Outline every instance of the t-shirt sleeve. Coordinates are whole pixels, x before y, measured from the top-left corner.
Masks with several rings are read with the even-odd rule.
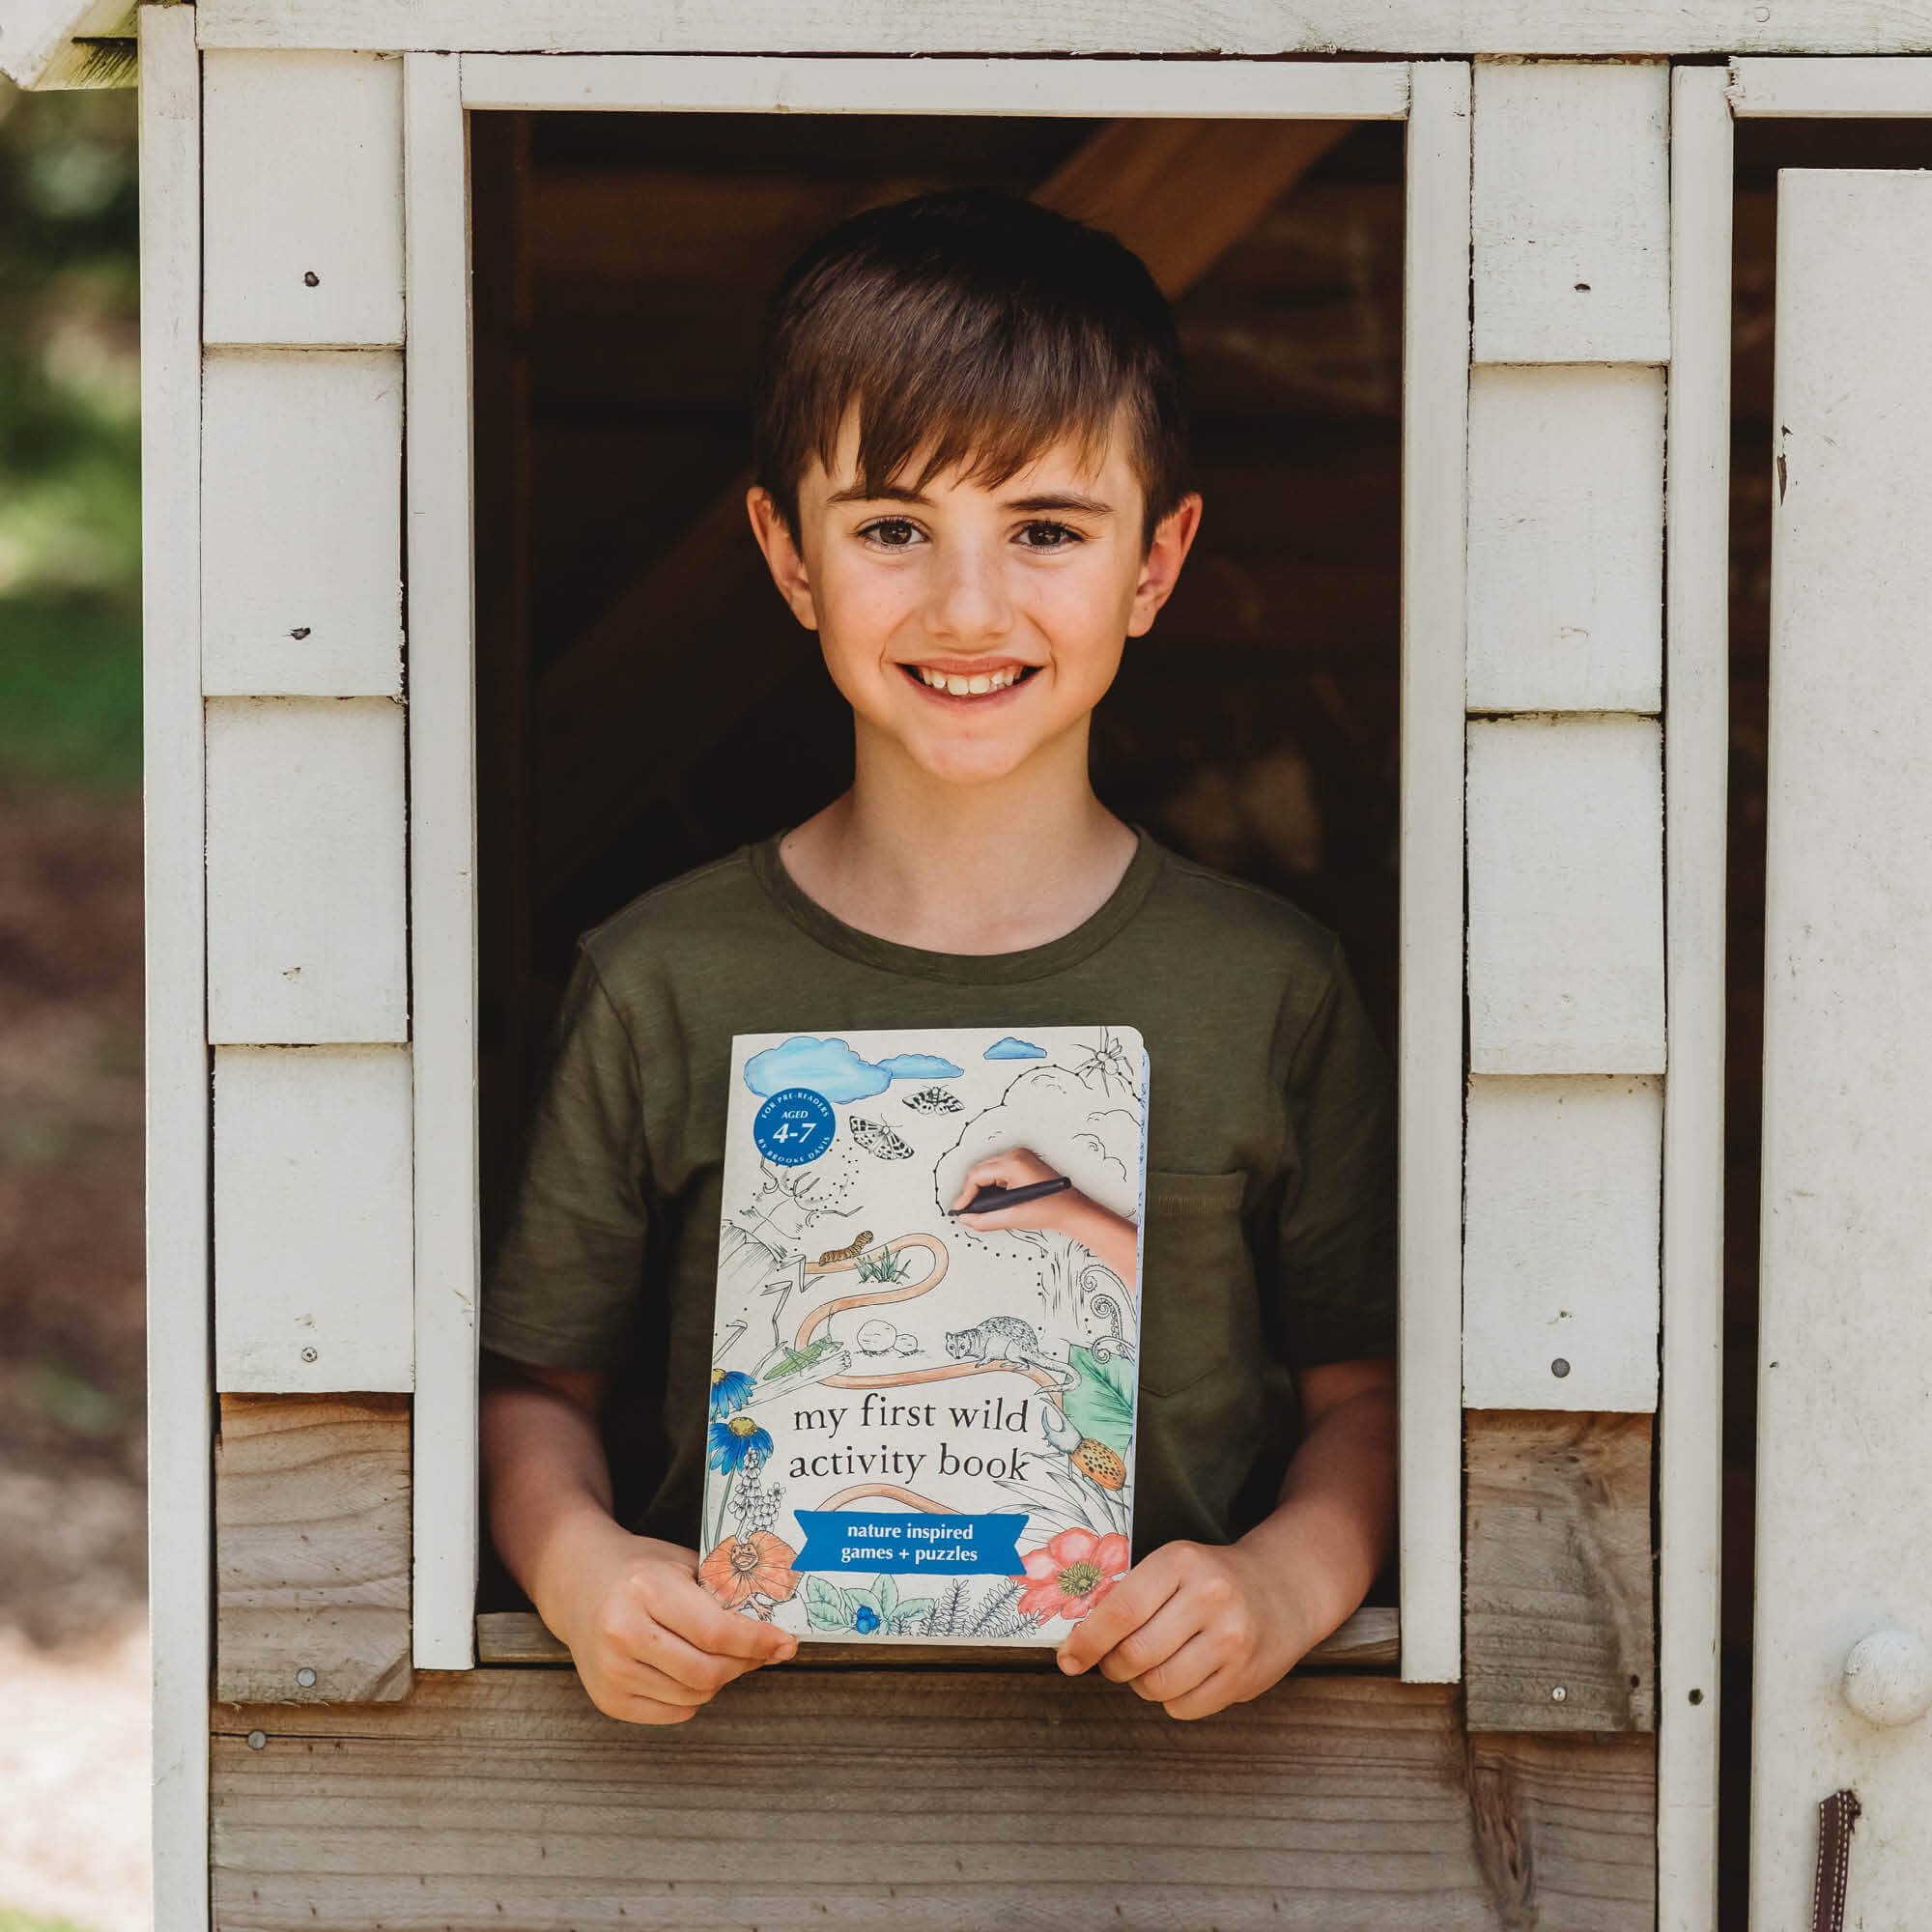
[[[633,1041],[588,953],[581,950],[557,1020],[503,1225],[484,1277],[479,1338],[484,1348],[522,1362],[554,1367],[606,1367],[631,1321],[639,1293],[647,1230],[647,1170],[639,1074]]]
[[[1287,1098],[1293,1155],[1279,1219],[1280,1264],[1295,1359],[1303,1366],[1394,1354],[1396,1342],[1394,1076],[1338,946],[1333,953],[1331,981],[1292,1054]]]

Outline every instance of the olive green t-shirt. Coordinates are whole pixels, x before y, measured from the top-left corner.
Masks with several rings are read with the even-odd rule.
[[[733,1034],[931,1026],[1130,1025],[1142,1033],[1150,1062],[1135,1551],[1179,1537],[1225,1542],[1265,1514],[1298,1435],[1293,1368],[1394,1352],[1393,1083],[1332,933],[1274,895],[1178,857],[1137,827],[1138,849],[1113,894],[1089,919],[1056,940],[1001,955],[948,954],[894,943],[845,924],[803,893],[778,859],[779,834],[648,892],[582,939],[516,1185],[485,1281],[480,1336],[486,1349],[527,1364],[608,1369],[642,1358],[661,1365],[668,1466],[633,1528],[691,1545],[696,1541],[707,1414],[730,1039]]]

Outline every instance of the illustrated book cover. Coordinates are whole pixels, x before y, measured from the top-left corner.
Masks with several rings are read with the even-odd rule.
[[[1130,1559],[1149,1066],[1134,1029],[1098,1024],[1020,1029],[936,1028],[736,1036],[732,1049],[698,1577],[723,1605],[816,1641],[1056,1646],[1126,1571]]]

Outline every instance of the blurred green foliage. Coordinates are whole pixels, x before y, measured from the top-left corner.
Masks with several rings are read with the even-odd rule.
[[[0,778],[59,779],[123,786],[138,779],[140,744],[139,483],[136,135],[134,90],[24,93],[0,78]]]

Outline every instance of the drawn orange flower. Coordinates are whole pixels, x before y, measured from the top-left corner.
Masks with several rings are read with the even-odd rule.
[[[1128,1568],[1131,1554],[1126,1539],[1119,1534],[1097,1535],[1087,1527],[1075,1526],[1061,1531],[1044,1546],[1023,1554],[1022,1561],[1029,1581],[1019,1596],[1018,1608],[1024,1614],[1045,1619],[1056,1615],[1074,1622],[1085,1616]]]
[[[792,1598],[801,1580],[791,1566],[797,1552],[771,1532],[760,1531],[744,1538],[728,1538],[714,1548],[698,1567],[699,1581],[728,1609],[737,1609],[760,1595],[775,1603]]]

